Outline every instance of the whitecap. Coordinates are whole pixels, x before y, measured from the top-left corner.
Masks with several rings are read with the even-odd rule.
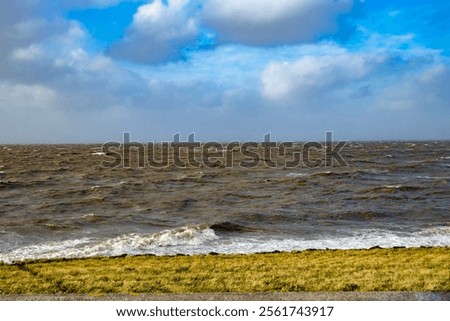
[[[442,247],[450,246],[450,226],[428,228],[413,232],[397,231],[391,231],[379,229],[363,229],[355,231],[340,231],[340,235],[317,237],[313,238],[291,237],[284,238],[267,236],[262,234],[250,237],[219,238],[210,227],[202,225],[196,226],[187,226],[151,234],[128,234],[108,239],[94,239],[86,238],[56,242],[50,242],[17,248],[4,253],[0,253],[0,261],[8,263],[30,259],[80,258],[101,256],[106,257],[125,255],[136,255],[153,254],[157,255],[194,254],[206,254],[213,252],[228,254],[243,254],[278,251],[300,251],[310,249],[368,249],[374,247],[390,248],[397,247],[404,247],[408,248],[425,246]]]

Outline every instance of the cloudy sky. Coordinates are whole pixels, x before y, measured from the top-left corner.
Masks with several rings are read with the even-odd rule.
[[[58,0],[52,1],[40,0],[0,1],[0,143],[49,143],[102,142],[121,139],[123,132],[131,132],[132,139],[143,141],[167,141],[180,131],[182,139],[194,131],[198,140],[260,140],[270,131],[274,140],[297,140],[325,139],[325,131],[333,131],[337,139],[362,140],[403,139],[450,139],[450,2],[438,0],[194,0]]]

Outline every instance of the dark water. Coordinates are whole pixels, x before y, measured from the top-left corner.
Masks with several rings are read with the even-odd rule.
[[[180,168],[176,166],[158,169],[140,168],[132,160],[130,168],[107,168],[101,166],[102,160],[112,160],[101,152],[101,146],[85,145],[52,145],[0,146],[0,261],[9,262],[28,258],[69,257],[83,257],[95,255],[201,253],[216,252],[237,253],[314,248],[356,248],[406,246],[450,246],[450,142],[384,142],[380,143],[349,143],[341,154],[349,166],[322,167],[272,168],[262,165],[252,168],[238,167],[240,159],[235,160],[234,168],[216,167]]]

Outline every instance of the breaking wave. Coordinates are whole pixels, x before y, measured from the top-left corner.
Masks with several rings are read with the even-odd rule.
[[[8,263],[30,259],[83,258],[83,257],[106,256],[132,255],[147,254],[162,254],[181,253],[190,248],[194,250],[206,243],[212,242],[218,239],[213,230],[207,226],[199,226],[188,227],[188,226],[175,229],[167,230],[151,234],[128,234],[109,239],[102,240],[90,238],[86,238],[56,242],[49,242],[17,248],[4,254],[0,254],[0,261]]]
[[[366,249],[374,247],[392,248],[393,247],[450,246],[450,226],[439,227],[420,230],[413,233],[372,229],[349,232],[334,237],[311,239],[303,239],[271,237],[261,234],[250,237],[241,236],[230,238],[225,237],[219,238],[211,227],[206,225],[188,226],[175,229],[167,230],[152,234],[129,234],[104,240],[86,238],[56,242],[50,242],[22,247],[0,254],[0,261],[11,263],[31,259],[83,258],[100,256],[107,257],[126,255],[139,255],[152,254],[156,255],[197,254],[207,254],[213,252],[226,254],[251,253],[316,249]]]

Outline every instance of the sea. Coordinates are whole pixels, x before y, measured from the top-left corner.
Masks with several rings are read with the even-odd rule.
[[[115,150],[99,145],[0,145],[0,262],[9,263],[32,259],[107,257],[126,255],[165,255],[223,253],[254,253],[278,251],[299,251],[309,249],[356,249],[406,247],[450,246],[450,141],[444,141],[398,142],[348,142],[339,153],[345,162],[324,163],[320,161],[320,153],[310,155],[315,162],[289,167],[278,161],[276,166],[269,162],[266,155],[249,167],[241,162],[258,153],[237,156],[228,164],[216,157],[214,162],[189,164],[169,162],[168,166],[150,166],[131,149],[129,162],[118,165],[111,161],[120,154],[120,147]],[[289,153],[277,154],[276,159],[294,157],[295,148]],[[164,157],[163,146],[151,146],[160,157]],[[229,149],[219,150],[215,144],[215,152],[230,153]],[[297,143],[297,149],[303,148],[305,144]]]

